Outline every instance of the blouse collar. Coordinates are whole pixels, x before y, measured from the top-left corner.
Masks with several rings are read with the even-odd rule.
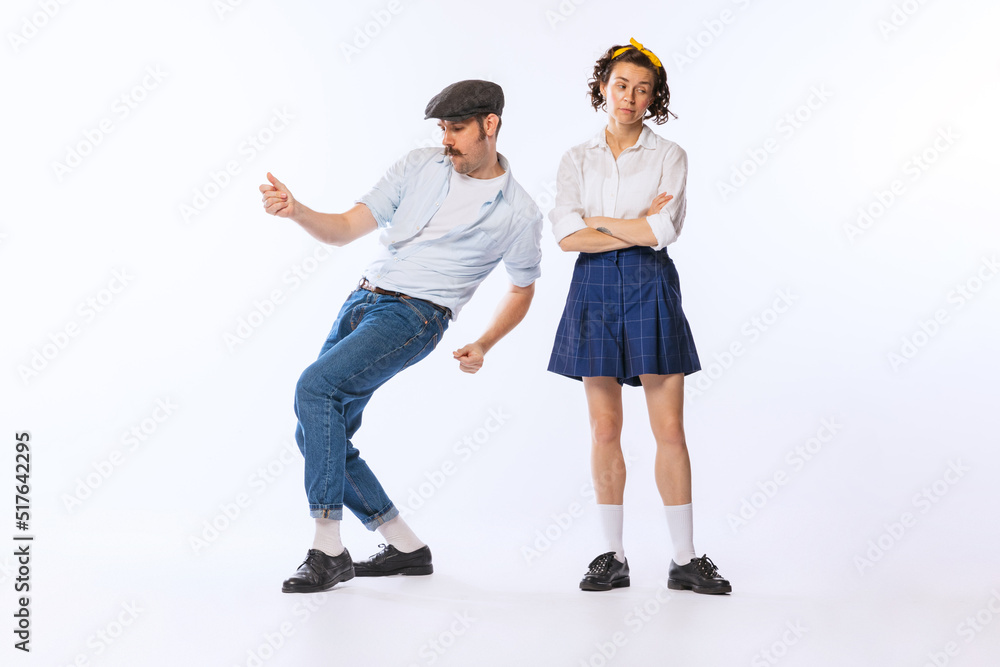
[[[651,149],[655,149],[655,135],[651,129],[643,122],[642,130],[635,145],[644,148]],[[606,137],[606,125],[600,129],[600,130],[587,144],[588,148],[609,148]]]

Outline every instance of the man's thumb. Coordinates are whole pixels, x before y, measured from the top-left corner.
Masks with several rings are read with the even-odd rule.
[[[267,176],[268,180],[276,187],[283,186],[283,184],[275,177],[269,172],[268,171]]]

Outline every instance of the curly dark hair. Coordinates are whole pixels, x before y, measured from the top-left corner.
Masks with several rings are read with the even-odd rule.
[[[657,124],[664,124],[671,116],[678,117],[668,109],[670,94],[665,70],[663,66],[655,66],[647,55],[628,45],[616,45],[608,49],[597,62],[594,68],[593,78],[588,82],[590,90],[591,103],[595,110],[606,109],[606,101],[600,89],[601,84],[607,84],[614,66],[620,63],[629,63],[646,68],[654,72],[655,79],[652,103],[647,108],[644,119],[651,119]],[[627,46],[628,48],[616,58],[611,58],[614,52]]]

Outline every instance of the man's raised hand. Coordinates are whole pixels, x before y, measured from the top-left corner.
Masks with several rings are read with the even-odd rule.
[[[296,211],[296,203],[294,198],[285,185],[268,172],[267,178],[271,184],[261,184],[259,189],[262,194],[262,199],[265,211],[272,215],[285,218],[292,217]]]

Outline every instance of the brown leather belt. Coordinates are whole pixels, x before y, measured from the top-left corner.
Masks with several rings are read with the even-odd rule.
[[[432,306],[443,313],[447,318],[452,319],[452,314],[450,309],[439,305],[425,299],[420,299],[398,292],[386,290],[372,285],[363,277],[359,283],[359,288],[381,295],[391,296],[403,299],[412,300],[420,300]]]

